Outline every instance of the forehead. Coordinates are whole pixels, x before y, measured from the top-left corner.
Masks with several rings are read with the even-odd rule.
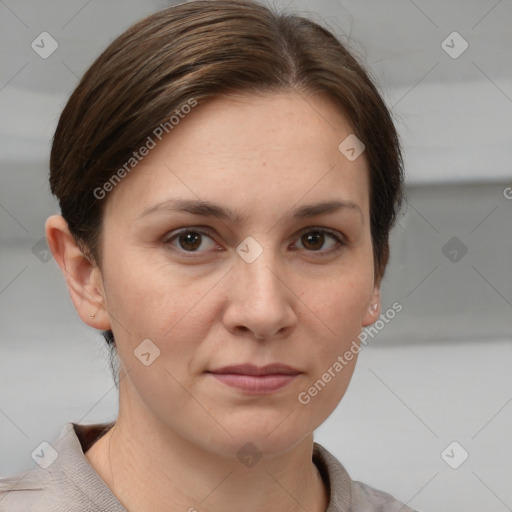
[[[311,150],[313,146],[319,151],[331,151],[338,148],[337,139],[340,134],[348,134],[353,131],[348,120],[327,97],[319,95],[307,95],[292,91],[279,93],[241,94],[214,99],[196,108],[192,114],[184,119],[173,137],[176,144],[182,143],[184,138],[190,139],[191,131],[203,143],[197,150],[203,152],[209,150],[220,152],[219,150],[228,151],[230,147],[238,149],[238,156],[242,158],[244,152],[263,152],[294,149],[299,152],[307,146]]]
[[[339,151],[339,144],[353,132],[350,124],[332,102],[321,96],[307,96],[293,92],[276,94],[240,95],[214,99],[196,107],[177,124],[169,134],[163,137],[128,176],[110,193],[108,209],[120,207],[141,211],[170,196],[209,200],[226,204],[234,209],[247,211],[252,208],[262,216],[262,206],[292,205],[304,200],[310,202],[327,194],[358,203],[364,212],[368,207],[368,172],[364,154],[352,162]]]

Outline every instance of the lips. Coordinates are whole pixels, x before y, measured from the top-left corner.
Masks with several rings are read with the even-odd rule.
[[[218,380],[227,385],[251,393],[270,393],[278,390],[284,387],[293,381],[302,372],[292,367],[279,363],[275,363],[260,367],[248,364],[229,366],[209,371],[208,373]]]
[[[210,373],[219,374],[234,374],[258,376],[279,374],[284,375],[295,375],[301,373],[297,370],[284,364],[274,363],[262,367],[258,367],[250,364],[246,364],[233,366],[228,366],[218,369],[210,371]]]

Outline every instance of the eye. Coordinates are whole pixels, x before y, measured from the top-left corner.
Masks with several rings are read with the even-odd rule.
[[[171,248],[180,252],[192,253],[197,252],[204,252],[204,251],[218,246],[212,239],[208,233],[198,229],[185,228],[177,232],[173,232],[163,240],[164,244],[171,246]],[[209,239],[209,243],[205,243],[205,239]]]
[[[340,235],[335,232],[322,228],[308,228],[308,231],[303,231],[299,239],[305,249],[309,252],[322,252],[320,253],[331,252],[339,249],[346,244]],[[328,249],[321,250],[328,238],[334,241]]]
[[[185,228],[169,233],[162,242],[173,250],[183,253],[187,253],[191,255],[194,253],[202,253],[209,250],[219,248],[208,232],[202,229],[190,228]],[[309,228],[305,231],[302,231],[298,240],[302,246],[298,249],[304,249],[309,252],[328,253],[341,249],[345,244],[343,237],[336,232],[322,228]],[[329,239],[331,240],[330,247],[322,249]]]

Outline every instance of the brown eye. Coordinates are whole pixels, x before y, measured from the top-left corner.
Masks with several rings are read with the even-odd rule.
[[[177,239],[179,242],[180,247],[187,251],[195,251],[200,247],[201,243],[201,239],[202,235],[199,233],[190,231],[184,234],[179,235]]]
[[[304,232],[300,237],[300,241],[304,249],[308,251],[318,252],[322,253],[331,252],[342,247],[345,244],[341,237],[336,234],[336,233],[329,230],[321,229],[317,229],[311,230]],[[333,241],[327,249],[324,246],[329,239]]]
[[[189,229],[183,229],[170,233],[163,241],[165,245],[170,247],[173,251],[184,253],[196,253],[201,254],[217,246],[208,233],[199,230]]]
[[[310,250],[316,250],[321,249],[325,241],[324,234],[320,231],[315,231],[302,235],[301,239],[305,247]]]

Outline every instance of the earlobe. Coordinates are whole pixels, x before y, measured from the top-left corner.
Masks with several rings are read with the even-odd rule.
[[[105,307],[106,303],[99,268],[86,257],[78,246],[69,230],[66,220],[61,215],[53,215],[47,219],[45,227],[47,241],[50,249],[65,278],[72,301],[82,321],[91,327],[101,330],[110,330],[110,321]]]
[[[375,286],[373,290],[372,295],[368,304],[367,305],[367,310],[364,316],[363,315],[362,327],[366,327],[374,323],[378,319],[380,314],[381,309],[380,286]]]

